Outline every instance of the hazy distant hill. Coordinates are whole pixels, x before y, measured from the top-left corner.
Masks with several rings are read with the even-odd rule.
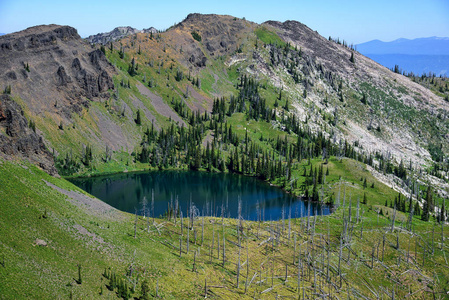
[[[449,38],[445,37],[430,37],[428,38],[419,38],[411,40],[402,38],[389,42],[384,42],[379,40],[375,40],[360,44],[357,45],[357,50],[363,54],[397,54],[420,55],[449,55]]]
[[[401,70],[408,72],[412,72],[416,74],[430,73],[434,73],[438,76],[443,75],[449,76],[449,55],[418,55],[396,54],[364,54],[367,56],[377,62],[389,68],[394,68],[395,64],[399,66]]]
[[[440,75],[448,75],[449,65],[449,38],[445,37],[430,37],[428,38],[419,38],[411,40],[407,39],[399,39],[389,42],[383,42],[379,40],[375,40],[357,45],[357,50],[361,53],[389,68],[393,68],[396,64],[403,70],[407,72],[413,72],[419,74],[431,72]]]

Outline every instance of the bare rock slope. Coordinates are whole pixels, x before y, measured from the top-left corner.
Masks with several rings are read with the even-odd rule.
[[[33,163],[39,166],[52,175],[57,174],[53,161],[53,157],[44,144],[42,137],[37,134],[29,126],[28,120],[23,116],[23,112],[19,105],[11,99],[10,95],[0,95],[0,156],[3,156],[7,158],[27,158]]]
[[[74,112],[79,112],[82,106],[86,106],[88,101],[108,97],[107,91],[114,88],[112,77],[115,71],[102,52],[91,48],[86,44],[80,42],[81,38],[75,29],[67,26],[48,25],[33,27],[23,31],[0,37],[0,80],[6,86],[10,86],[13,93],[23,99],[29,100],[28,105],[35,114],[42,115],[46,112],[56,112],[63,111],[67,116]]]

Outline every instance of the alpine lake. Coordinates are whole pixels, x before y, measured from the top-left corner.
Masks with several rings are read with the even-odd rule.
[[[197,216],[208,216],[238,218],[240,209],[241,218],[254,221],[260,220],[264,221],[303,217],[309,215],[328,215],[331,211],[328,206],[304,201],[285,192],[279,188],[258,179],[241,175],[222,173],[212,173],[189,171],[147,171],[134,173],[124,173],[94,177],[74,178],[68,180],[75,185],[112,206],[122,211],[153,217],[160,217],[165,215],[169,209],[176,210],[179,216],[182,211],[183,217],[187,216],[189,206]]]

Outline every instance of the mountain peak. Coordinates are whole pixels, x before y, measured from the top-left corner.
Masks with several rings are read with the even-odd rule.
[[[214,26],[217,22],[230,24],[233,22],[241,23],[239,22],[246,22],[253,23],[240,18],[229,15],[210,14],[190,13],[185,19],[179,23],[174,27],[178,27],[189,26],[195,24],[201,25]]]
[[[49,25],[40,25],[31,27],[21,31],[9,34],[2,36],[2,39],[14,39],[21,38],[33,35],[38,35],[42,36],[43,35],[48,34],[54,38],[65,38],[76,39],[80,38],[76,29],[70,26],[62,25],[51,24]]]
[[[154,27],[150,27],[146,29],[141,30],[134,28],[130,26],[120,26],[113,29],[112,31],[103,33],[99,33],[95,35],[92,35],[86,38],[87,41],[93,44],[106,44],[113,41],[123,38],[127,36],[139,33],[155,33],[158,31]]]

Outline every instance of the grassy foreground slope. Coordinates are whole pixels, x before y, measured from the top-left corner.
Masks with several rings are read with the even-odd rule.
[[[390,218],[376,213],[377,200],[394,193],[372,178],[375,188],[371,189],[368,204],[357,204],[355,195],[363,189],[362,182],[344,176],[350,169],[363,171],[365,167],[360,163],[345,159],[341,161],[330,159],[331,172],[342,172],[346,188],[341,190],[339,201],[341,205],[333,215],[288,220],[288,211],[284,221],[272,222],[248,222],[243,220],[195,217],[191,223],[187,217],[181,222],[179,218],[145,219],[121,212],[85,194],[65,180],[52,177],[32,165],[0,160],[0,197],[1,201],[0,222],[0,292],[3,298],[71,298],[78,299],[158,297],[168,299],[219,298],[248,298],[273,299],[277,297],[305,297],[310,299],[325,296],[331,298],[380,298],[443,299],[448,291],[447,229],[440,225],[422,222],[414,217],[412,231],[405,230],[407,215],[397,212],[393,231]],[[393,216],[393,210],[387,212],[384,207],[383,214]]]

